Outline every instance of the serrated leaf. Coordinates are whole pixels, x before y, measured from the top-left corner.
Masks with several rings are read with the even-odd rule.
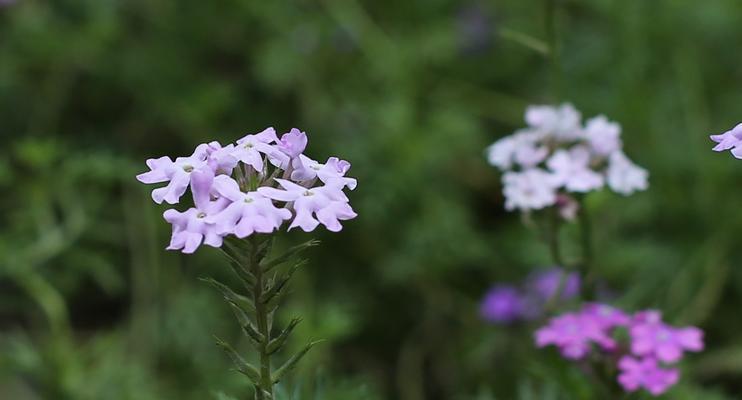
[[[268,354],[272,354],[276,352],[282,348],[286,341],[288,337],[293,330],[303,319],[299,317],[297,318],[293,318],[288,325],[277,337],[270,341],[268,345],[266,350]]]
[[[279,382],[284,376],[287,373],[294,368],[297,364],[312,347],[317,344],[322,342],[321,340],[311,342],[300,351],[293,356],[288,360],[270,376],[274,384]]]
[[[276,298],[283,290],[286,286],[289,281],[298,268],[306,264],[307,260],[301,260],[294,265],[285,272],[283,276],[276,278],[266,292],[261,295],[260,300],[262,303],[267,304]]]
[[[260,375],[257,369],[249,363],[242,358],[232,347],[232,346],[215,336],[216,344],[224,350],[236,366],[238,371],[249,378],[253,384],[258,385],[260,382]]]
[[[230,266],[233,270],[244,283],[246,288],[251,288],[255,284],[256,280],[253,274],[243,267],[248,264],[248,260],[241,261],[232,254],[227,250],[220,248],[224,256],[228,259]]]
[[[224,299],[231,304],[248,313],[255,313],[255,308],[251,299],[245,296],[236,293],[228,286],[212,278],[208,277],[206,278],[198,278],[203,282],[207,283],[221,292]]]
[[[283,254],[271,260],[265,260],[260,263],[261,267],[265,273],[271,270],[275,267],[288,261],[294,256],[300,252],[310,247],[316,246],[321,242],[313,239],[298,245],[294,246],[290,248]]]

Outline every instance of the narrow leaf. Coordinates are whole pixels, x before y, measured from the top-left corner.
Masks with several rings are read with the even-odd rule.
[[[295,327],[301,322],[302,318],[293,318],[285,329],[275,338],[268,343],[267,350],[268,354],[272,354],[276,352],[281,349],[286,342],[288,337]]]
[[[260,382],[260,375],[257,369],[249,363],[242,358],[232,347],[232,346],[215,336],[216,344],[224,350],[237,367],[238,371],[249,378],[253,384],[258,385]]]
[[[241,327],[243,331],[256,345],[260,345],[264,339],[264,335],[258,332],[254,325],[243,311],[238,307],[230,303],[239,321]]]
[[[288,360],[279,368],[273,373],[271,377],[274,384],[279,382],[283,377],[287,373],[292,370],[305,354],[315,345],[323,341],[313,341],[306,346],[300,351]]]
[[[246,259],[239,261],[241,257],[230,254],[230,252],[222,248],[220,248],[222,252],[228,259],[230,265],[234,271],[238,276],[244,282],[246,287],[249,288],[253,286],[256,282],[255,278],[244,266],[249,264]]]
[[[272,300],[279,294],[282,292],[286,285],[289,281],[298,268],[306,264],[307,260],[301,260],[294,265],[286,271],[284,275],[275,279],[270,286],[266,292],[261,295],[260,300],[262,303],[266,304]]]
[[[271,260],[267,260],[262,261],[260,265],[264,272],[268,272],[275,267],[288,261],[294,256],[300,252],[310,247],[317,246],[320,242],[314,239],[290,248],[283,254]]]
[[[251,299],[245,296],[236,293],[228,286],[212,278],[198,278],[203,282],[207,283],[221,292],[224,299],[230,303],[236,306],[245,312],[250,313],[255,313],[255,308]]]

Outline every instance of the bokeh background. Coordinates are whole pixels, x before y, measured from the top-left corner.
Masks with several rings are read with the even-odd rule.
[[[739,0],[555,0],[558,75],[550,65],[546,1],[360,0],[265,1],[249,0],[0,0],[0,381],[0,399],[249,399],[251,388],[213,343],[212,333],[248,349],[227,307],[211,288],[196,279],[204,275],[234,281],[218,251],[204,247],[191,257],[164,250],[170,234],[147,188],[133,180],[149,156],[189,154],[198,143],[213,140],[228,142],[271,125],[284,132],[296,125],[310,133],[309,153],[319,160],[335,154],[353,162],[352,174],[361,182],[350,200],[359,214],[340,234],[318,233],[323,244],[309,252],[310,263],[296,275],[292,295],[278,317],[283,323],[296,314],[305,317],[290,345],[295,349],[311,339],[324,338],[282,389],[285,399],[596,399],[582,373],[549,350],[535,350],[530,339],[535,325],[495,326],[479,320],[478,303],[490,284],[517,281],[551,263],[546,248],[515,214],[504,213],[498,173],[486,163],[482,149],[520,126],[526,104],[572,101],[587,117],[603,113],[622,124],[627,155],[650,171],[650,190],[627,198],[607,193],[593,194],[587,203],[593,216],[597,270],[625,309],[660,308],[673,324],[697,324],[706,331],[707,351],[685,358],[682,382],[666,396],[673,399],[742,399],[742,271],[737,267],[742,226],[742,162],[712,151],[707,135],[727,130],[742,119],[741,6]],[[293,231],[280,239],[288,245],[308,239],[310,235]]]

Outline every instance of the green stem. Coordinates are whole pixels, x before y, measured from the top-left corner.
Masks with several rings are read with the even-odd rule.
[[[273,384],[271,376],[271,359],[268,349],[268,345],[271,339],[270,334],[271,329],[270,316],[265,304],[261,299],[265,285],[265,277],[262,270],[258,253],[259,244],[257,240],[251,240],[250,253],[250,265],[251,271],[255,278],[253,290],[253,297],[255,308],[258,331],[262,336],[264,340],[258,346],[260,365],[260,378],[259,387],[256,388],[256,400],[269,400],[273,399]]]
[[[582,259],[580,263],[580,272],[584,280],[583,284],[586,299],[591,300],[594,296],[593,284],[594,278],[594,272],[592,267],[593,259],[592,227],[591,225],[590,216],[583,198],[579,199],[578,221],[579,225],[581,250],[582,254]]]

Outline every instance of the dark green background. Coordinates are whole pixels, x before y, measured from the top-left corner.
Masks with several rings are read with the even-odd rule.
[[[509,0],[473,2],[448,0],[370,1],[19,0],[0,9],[0,394],[0,399],[190,399],[251,398],[251,389],[213,344],[214,333],[248,350],[226,305],[197,276],[233,279],[217,251],[205,247],[191,257],[164,251],[170,229],[160,216],[165,207],[151,203],[148,188],[133,179],[150,156],[189,154],[198,143],[213,140],[228,142],[271,125],[283,132],[297,125],[310,135],[308,154],[320,160],[335,154],[351,161],[360,185],[350,199],[359,216],[339,234],[290,232],[280,240],[287,245],[317,236],[324,244],[308,252],[311,262],[297,274],[290,301],[278,314],[283,323],[295,314],[305,317],[290,345],[294,350],[310,339],[324,338],[287,382],[284,398],[305,399],[595,399],[590,382],[552,350],[533,350],[530,326],[498,327],[482,323],[477,316],[478,301],[492,282],[518,280],[549,263],[548,251],[517,215],[504,213],[498,173],[484,161],[483,147],[521,126],[526,104],[571,101],[588,117],[603,113],[622,124],[626,153],[650,172],[650,190],[627,198],[605,192],[589,197],[595,233],[597,271],[618,295],[618,303],[629,310],[657,307],[675,324],[695,324],[706,330],[707,351],[685,358],[682,383],[666,397],[674,399],[742,399],[742,273],[738,267],[738,239],[742,231],[742,161],[712,151],[707,135],[725,130],[742,120],[742,4],[737,0],[564,0],[555,2],[560,77],[550,72],[543,0]],[[568,255],[574,231],[565,229]]]

